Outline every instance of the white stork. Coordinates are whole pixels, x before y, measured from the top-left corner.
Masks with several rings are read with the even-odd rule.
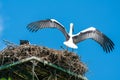
[[[64,35],[66,39],[66,40],[63,44],[67,46],[68,47],[75,49],[79,48],[78,47],[76,44],[82,41],[90,38],[94,40],[102,46],[104,51],[107,52],[109,52],[113,50],[114,48],[114,44],[108,37],[98,30],[96,28],[92,27],[86,29],[74,35],[72,34],[73,30],[73,23],[70,23],[70,30],[68,34],[64,27],[61,23],[54,19],[48,19],[46,20],[42,20],[30,23],[29,25],[28,23],[27,29],[30,31],[35,32],[39,30],[39,29],[48,28],[56,28],[61,31]]]

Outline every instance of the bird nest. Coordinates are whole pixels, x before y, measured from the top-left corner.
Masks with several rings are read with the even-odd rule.
[[[33,45],[26,44],[18,46],[15,47],[9,46],[0,52],[0,65],[5,65],[13,63],[17,61],[21,61],[20,60],[34,56],[38,58],[42,58],[41,59],[51,63],[55,65],[70,71],[79,75],[84,75],[87,70],[86,66],[81,62],[80,57],[76,54],[75,53],[64,50],[56,50],[44,47]]]

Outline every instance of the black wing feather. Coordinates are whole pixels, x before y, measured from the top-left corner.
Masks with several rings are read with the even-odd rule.
[[[28,23],[27,29],[32,32],[36,32],[41,29],[46,28],[56,28],[60,30],[61,32],[62,30],[62,32],[65,36],[67,41],[69,38],[69,36],[64,27],[64,26],[57,21],[52,19],[48,19],[46,20],[42,20],[30,23],[29,25]]]
[[[96,29],[92,30],[90,30],[82,32],[82,30],[80,33],[73,37],[73,42],[77,44],[78,43],[89,38],[93,39],[94,40],[101,45],[104,51],[108,53],[109,52],[113,50],[114,48],[114,43],[105,35],[98,30]]]

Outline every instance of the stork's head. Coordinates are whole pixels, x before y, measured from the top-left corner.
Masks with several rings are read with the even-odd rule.
[[[73,23],[70,23],[70,27],[74,28],[73,27]]]
[[[72,30],[73,33],[74,31],[74,27],[73,23],[70,23],[70,27]]]

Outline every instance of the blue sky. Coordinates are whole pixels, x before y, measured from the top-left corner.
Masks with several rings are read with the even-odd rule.
[[[60,46],[64,46],[63,43],[65,39],[64,35],[59,31],[56,29],[44,29],[35,33],[29,32],[26,28],[27,24],[31,22],[43,19],[53,18],[57,20],[63,24],[67,30],[68,32],[69,30],[69,23],[73,22],[74,23],[74,27],[75,33],[92,26],[96,27],[99,30],[108,36],[115,44],[115,49],[110,54],[106,54],[102,49],[97,43],[90,39],[84,41],[78,44],[79,49],[75,50],[76,53],[80,56],[81,56],[82,61],[87,65],[89,70],[88,71],[85,76],[90,80],[119,80],[120,78],[120,73],[119,75],[120,69],[120,49],[119,51],[120,45],[120,40],[119,42],[120,35],[119,30],[120,32],[120,11],[119,0],[0,0],[0,49],[2,50],[5,46],[2,40],[4,39],[19,44],[19,40],[23,39],[27,39],[32,43],[30,44],[35,44],[52,48],[56,49],[61,50]]]

